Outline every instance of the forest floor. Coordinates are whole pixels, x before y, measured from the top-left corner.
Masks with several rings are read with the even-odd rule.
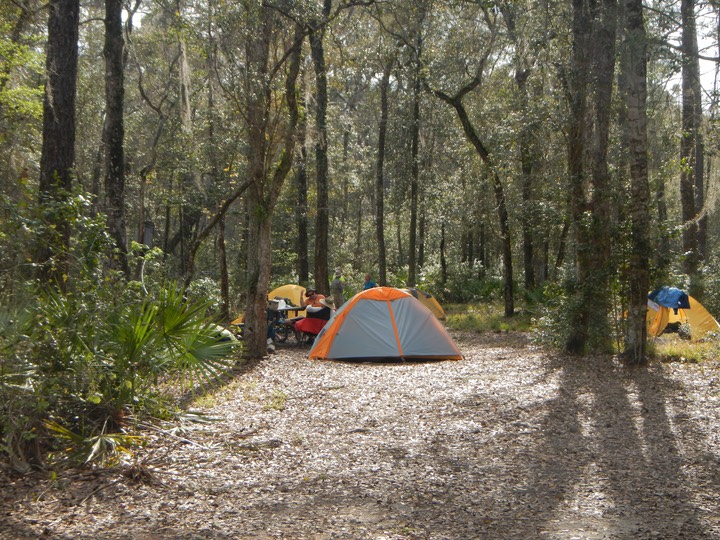
[[[655,364],[643,369],[628,369],[611,357],[570,358],[536,349],[522,333],[451,333],[466,358],[456,362],[360,363],[308,361],[306,348],[285,347],[260,362],[243,367],[232,381],[193,406],[214,420],[204,423],[183,422],[170,435],[147,432],[149,441],[134,466],[98,471],[68,471],[51,480],[47,473],[16,477],[0,469],[0,539],[289,539],[298,540],[523,539],[720,539],[720,364]]]

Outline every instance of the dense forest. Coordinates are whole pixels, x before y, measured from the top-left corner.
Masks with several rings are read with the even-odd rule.
[[[716,221],[719,9],[715,2],[613,0],[10,0],[0,3],[0,333],[4,448],[19,464],[29,460],[39,424],[67,438],[76,433],[58,421],[83,411],[104,433],[121,422],[129,404],[151,406],[153,385],[170,373],[190,375],[188,384],[211,378],[227,365],[228,344],[218,344],[212,330],[245,313],[245,356],[265,355],[266,300],[269,289],[286,282],[313,286],[326,293],[335,268],[343,269],[347,296],[358,291],[367,272],[381,285],[419,287],[450,303],[501,303],[505,317],[531,311],[546,343],[571,353],[619,351],[632,365],[646,362],[646,293],[664,284],[684,288],[714,313],[720,312],[720,261],[712,249],[720,234]]]

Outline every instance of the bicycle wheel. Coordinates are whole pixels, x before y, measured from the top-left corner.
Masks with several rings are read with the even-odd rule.
[[[287,340],[289,333],[288,326],[284,323],[279,323],[274,326],[275,334],[275,341],[279,343],[283,343]]]

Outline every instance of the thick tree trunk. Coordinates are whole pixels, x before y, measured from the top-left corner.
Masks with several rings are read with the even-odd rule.
[[[130,270],[127,255],[127,239],[125,217],[125,168],[124,145],[124,45],[122,19],[123,0],[106,0],[104,57],[105,61],[105,86],[106,114],[103,139],[106,147],[105,188],[105,211],[107,215],[108,231],[115,244],[115,250],[111,257],[112,266],[124,273],[126,278],[130,279]]]
[[[255,31],[247,37],[246,54],[248,72],[253,75],[247,79],[246,94],[247,98],[248,142],[247,152],[249,185],[246,198],[248,214],[247,269],[247,305],[245,313],[245,354],[254,359],[266,354],[267,325],[266,315],[268,286],[270,278],[272,246],[271,241],[271,224],[274,208],[293,161],[297,125],[299,116],[296,85],[300,67],[300,56],[302,29],[297,25],[295,29],[295,44],[288,57],[288,65],[285,86],[285,94],[288,110],[288,118],[279,141],[280,148],[274,148],[271,141],[267,116],[273,103],[273,86],[269,75],[270,43],[275,29],[272,8],[267,5],[248,6]],[[267,162],[275,163],[271,169]]]
[[[626,87],[624,92],[626,111],[626,138],[629,152],[631,189],[630,198],[631,239],[631,250],[629,276],[630,294],[624,352],[625,360],[632,364],[642,364],[646,362],[646,332],[647,293],[650,285],[649,272],[649,255],[652,251],[649,230],[649,198],[646,101],[647,97],[647,54],[646,37],[644,25],[642,0],[625,0],[625,36],[623,54],[623,70]]]
[[[46,58],[47,77],[43,110],[43,138],[40,167],[39,200],[41,206],[49,206],[66,201],[72,186],[73,170],[75,163],[75,115],[79,22],[79,0],[51,0],[49,4],[48,40]],[[62,212],[49,212],[53,216],[47,224],[47,234],[43,235],[37,253],[40,279],[47,284],[55,284],[64,290],[68,273],[68,251],[70,244],[70,224],[62,218]]]
[[[616,19],[616,0],[605,0],[593,4],[591,11],[583,0],[573,0],[573,51],[571,61],[572,77],[570,90],[572,102],[568,149],[571,209],[577,250],[575,296],[570,316],[570,330],[566,343],[566,351],[577,354],[585,353],[590,343],[590,324],[598,341],[592,345],[602,351],[606,348],[604,336],[609,336],[607,325],[608,303],[607,287],[609,272],[611,230],[607,230],[610,223],[610,191],[607,155],[614,70]]]

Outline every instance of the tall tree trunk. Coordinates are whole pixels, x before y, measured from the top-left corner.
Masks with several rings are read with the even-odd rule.
[[[384,221],[384,168],[386,135],[389,110],[388,103],[388,97],[390,77],[394,63],[394,59],[389,59],[385,65],[380,83],[381,107],[379,128],[377,161],[376,168],[375,201],[376,237],[378,248],[378,283],[384,285],[387,281],[387,272]]]
[[[218,249],[220,277],[221,303],[219,317],[221,321],[230,321],[230,308],[229,277],[227,261],[227,254],[225,240],[225,221],[224,217],[218,222],[218,237],[217,241]]]
[[[699,65],[695,8],[695,0],[681,0],[682,38],[682,133],[680,147],[681,171],[680,183],[681,211],[684,225],[682,235],[684,258],[684,271],[690,278],[690,295],[700,296],[701,290],[699,271],[700,254],[698,242],[698,214],[702,208],[697,206],[697,202],[703,200],[702,192],[703,162],[702,142],[700,128],[702,113],[702,101],[699,72]]]
[[[415,287],[417,280],[417,227],[419,180],[419,155],[420,121],[421,78],[422,40],[422,21],[424,17],[424,9],[419,26],[415,47],[417,58],[413,84],[413,108],[411,130],[411,175],[410,198],[410,218],[408,252],[408,274],[407,287]]]
[[[273,147],[269,131],[268,116],[273,105],[273,86],[269,71],[270,45],[275,29],[274,14],[270,6],[248,4],[249,24],[254,31],[247,36],[246,53],[247,69],[251,76],[247,78],[246,99],[246,116],[248,123],[248,145],[247,152],[249,185],[246,197],[248,220],[247,259],[247,307],[245,313],[245,330],[246,356],[253,358],[264,356],[266,349],[267,325],[266,315],[268,286],[270,278],[272,248],[271,243],[271,224],[273,212],[283,184],[293,162],[297,125],[299,116],[296,85],[300,68],[300,52],[302,40],[302,28],[296,25],[294,44],[287,59],[288,65],[285,83],[285,97],[288,109],[288,118],[281,135],[279,150]]]
[[[440,265],[441,269],[440,282],[442,288],[444,289],[448,279],[447,264],[445,249],[446,244],[445,223],[444,219],[441,224],[441,234],[439,250],[440,252]]]
[[[590,344],[590,329],[591,321],[598,343],[591,346],[603,350],[608,345],[604,342],[609,340],[607,286],[609,277],[610,245],[610,192],[607,154],[611,108],[610,107],[614,74],[616,19],[616,0],[602,0],[589,6],[585,0],[573,0],[573,49],[571,61],[571,119],[569,131],[568,154],[570,185],[570,204],[577,248],[575,297],[570,315],[570,329],[565,348],[569,353],[584,354]]]
[[[512,260],[512,241],[505,195],[504,187],[488,151],[476,131],[462,102],[462,97],[480,85],[480,79],[477,77],[452,97],[440,91],[434,91],[435,95],[450,105],[455,109],[468,141],[472,144],[478,155],[487,166],[491,176],[502,243],[504,310],[504,314],[507,318],[514,316],[514,294]]]
[[[317,211],[315,237],[315,249],[314,272],[315,286],[320,292],[327,295],[329,291],[329,272],[328,265],[329,231],[328,141],[327,124],[327,109],[328,105],[327,84],[327,77],[323,42],[325,29],[332,4],[332,0],[324,0],[323,9],[323,19],[318,23],[311,24],[311,30],[309,35],[316,82],[316,116],[315,120],[316,136],[315,152],[316,162],[316,185]]]
[[[295,182],[297,194],[295,213],[295,221],[297,229],[296,249],[297,257],[297,270],[299,283],[308,284],[309,277],[308,242],[308,194],[307,165],[307,124],[306,117],[303,113],[300,117],[298,125],[298,141],[299,149],[296,159],[296,169]],[[298,97],[301,110],[306,108],[304,94],[301,90]]]
[[[513,61],[515,72],[514,78],[516,84],[520,109],[522,116],[522,123],[518,140],[522,178],[521,187],[521,194],[523,203],[521,213],[522,241],[524,280],[525,289],[529,291],[535,288],[536,284],[534,263],[533,212],[533,194],[535,157],[532,149],[535,127],[529,113],[530,101],[528,96],[527,81],[531,71],[528,67],[522,52],[523,48],[516,30],[517,6],[511,2],[501,2],[500,7],[510,38],[514,45],[514,51]]]
[[[40,166],[39,201],[42,208],[65,202],[72,187],[73,170],[75,163],[75,116],[79,23],[79,0],[50,0],[49,7],[48,36],[46,59],[46,70],[47,76],[43,109],[43,139]],[[37,261],[39,265],[39,277],[45,284],[57,284],[61,289],[65,289],[68,272],[68,252],[70,245],[70,225],[62,216],[62,212],[48,212],[47,234],[42,235],[37,252]]]
[[[418,225],[418,249],[417,264],[419,268],[423,267],[425,263],[425,250],[426,228],[426,216],[425,211],[423,207],[421,207]]]
[[[649,272],[649,255],[652,251],[649,230],[649,198],[646,101],[647,97],[647,40],[644,26],[642,0],[624,0],[625,36],[622,59],[625,82],[626,134],[630,165],[631,192],[630,196],[631,246],[629,277],[630,294],[624,352],[625,360],[632,364],[643,364],[646,360],[646,328],[647,294],[650,285]]]
[[[127,241],[125,217],[125,168],[124,145],[124,47],[122,19],[123,0],[106,0],[104,57],[105,61],[105,85],[106,115],[103,138],[106,147],[105,188],[105,211],[107,215],[108,231],[115,244],[115,253],[111,255],[112,266],[122,271],[129,280],[131,276],[127,255]]]

